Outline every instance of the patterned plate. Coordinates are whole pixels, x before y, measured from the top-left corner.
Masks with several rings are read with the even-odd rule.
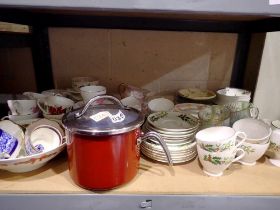
[[[212,99],[216,97],[216,94],[212,91],[208,90],[204,90],[195,88],[188,88],[184,89],[180,89],[178,92],[179,95],[185,98],[195,100],[208,100]]]
[[[148,116],[147,120],[150,125],[161,130],[169,131],[173,132],[177,131],[178,132],[185,132],[189,130],[192,130],[199,126],[199,120],[191,115],[177,112],[158,112]]]

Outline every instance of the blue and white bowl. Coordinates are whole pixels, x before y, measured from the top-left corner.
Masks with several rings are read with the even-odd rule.
[[[8,120],[2,120],[4,121],[0,121],[0,159],[12,159],[17,157],[22,147],[24,136],[23,130],[17,125],[14,123]]]

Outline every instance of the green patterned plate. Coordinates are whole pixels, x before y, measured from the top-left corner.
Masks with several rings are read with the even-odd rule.
[[[149,115],[147,119],[149,124],[156,128],[167,131],[171,131],[176,132],[174,131],[182,132],[186,131],[191,130],[199,126],[199,120],[195,117],[189,114],[182,113],[176,112],[157,112],[150,115]]]

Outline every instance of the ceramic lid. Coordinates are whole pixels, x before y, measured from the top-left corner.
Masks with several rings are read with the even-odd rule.
[[[62,122],[64,127],[71,132],[86,135],[99,135],[97,136],[111,135],[123,133],[133,130],[141,126],[144,121],[144,117],[138,110],[124,106],[118,99],[112,96],[98,96],[91,99],[86,105],[86,106],[79,109],[74,110],[64,115]],[[103,104],[92,106],[90,105],[97,101],[103,100],[104,99],[108,99],[114,102],[114,104]]]

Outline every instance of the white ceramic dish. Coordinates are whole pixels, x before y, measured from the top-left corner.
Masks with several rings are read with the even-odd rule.
[[[66,144],[65,141],[64,143],[59,146],[60,147],[55,148],[52,150],[45,152],[29,156],[17,157],[19,158],[12,159],[0,160],[0,169],[5,170],[16,173],[20,173],[25,172],[32,171],[39,168],[43,166],[49,161],[59,154],[65,148]]]
[[[154,113],[155,112],[167,111],[171,111],[174,107],[174,103],[168,99],[164,98],[157,98],[155,99],[154,99],[148,102],[148,107],[150,112]]]

